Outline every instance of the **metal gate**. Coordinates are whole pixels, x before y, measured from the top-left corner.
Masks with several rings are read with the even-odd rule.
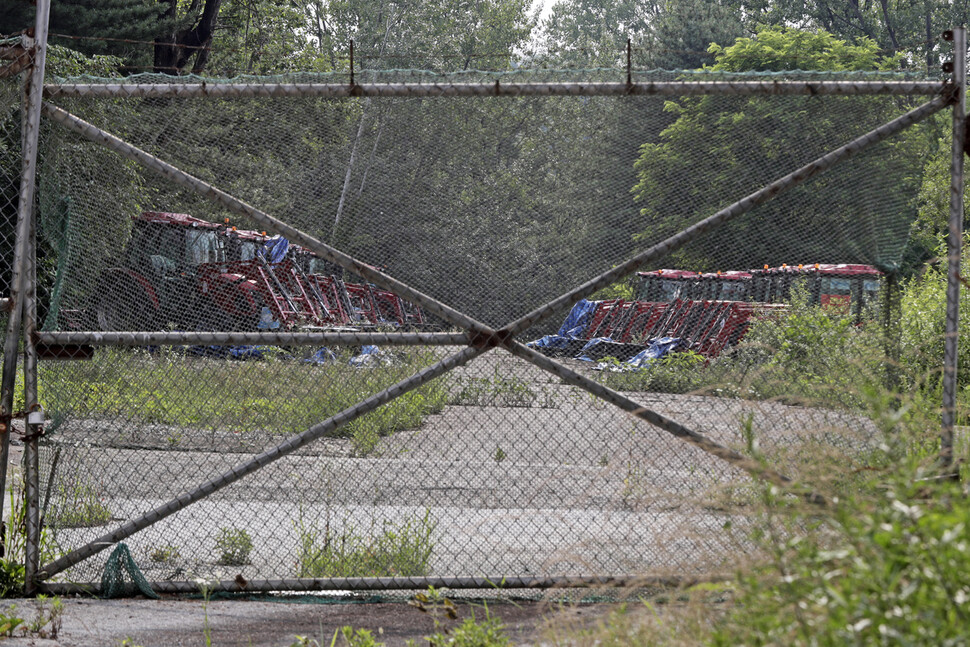
[[[825,500],[799,477],[811,452],[837,452],[850,458],[872,450],[880,434],[852,386],[883,370],[867,357],[872,340],[843,328],[839,344],[851,370],[795,357],[806,378],[797,384],[780,379],[780,357],[793,346],[745,349],[713,357],[701,342],[728,326],[728,306],[664,319],[688,350],[640,369],[625,360],[626,351],[662,352],[655,337],[616,334],[597,350],[589,337],[558,335],[584,348],[573,354],[537,342],[580,303],[624,313],[630,330],[641,274],[703,258],[748,266],[701,267],[696,275],[714,283],[722,270],[769,270],[772,245],[802,254],[778,275],[806,276],[826,263],[870,261],[889,267],[909,229],[896,213],[907,199],[901,133],[945,109],[954,110],[954,183],[962,181],[963,62],[949,82],[892,77],[806,78],[703,74],[671,79],[627,69],[625,78],[546,79],[514,77],[409,79],[351,69],[350,77],[224,81],[171,78],[71,79],[43,84],[43,16],[39,17],[29,84],[23,175],[4,358],[3,421],[10,432],[18,341],[25,349],[24,443],[28,584],[50,592],[99,587],[104,551],[124,541],[155,591],[195,591],[201,578],[217,590],[255,590],[534,587],[698,578],[722,571],[747,550],[755,485],[765,481],[815,503]],[[731,164],[759,154],[757,136],[802,113],[813,132],[735,178]],[[948,318],[943,461],[951,461],[957,317]],[[671,154],[683,115],[709,156]],[[37,237],[47,248],[46,312],[38,313]],[[773,319],[788,311],[766,307],[744,324],[768,339]],[[959,230],[951,234],[950,305],[958,299]],[[953,222],[962,222],[962,188],[952,204]],[[746,130],[730,130],[753,113]]]

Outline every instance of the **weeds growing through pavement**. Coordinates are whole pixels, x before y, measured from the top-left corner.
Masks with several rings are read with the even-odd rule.
[[[298,577],[332,577],[423,576],[429,573],[431,556],[435,547],[434,532],[437,524],[428,509],[423,516],[413,516],[396,523],[387,520],[363,530],[346,518],[338,531],[331,523],[328,515],[323,528],[305,520],[302,511],[297,526],[299,544]]]

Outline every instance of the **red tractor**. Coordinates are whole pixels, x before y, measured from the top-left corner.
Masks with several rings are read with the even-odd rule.
[[[102,330],[161,330],[171,327],[184,330],[222,330],[255,328],[265,296],[258,285],[246,275],[233,271],[227,266],[224,227],[185,214],[156,212],[146,212],[134,218],[132,235],[126,247],[122,265],[104,270],[94,300],[94,311],[97,327]]]
[[[763,269],[751,271],[754,279],[753,300],[769,303],[789,302],[794,290],[801,290],[808,296],[810,303],[840,314],[852,314],[858,324],[862,321],[864,308],[876,302],[884,274],[872,266],[860,264],[824,264],[814,263],[770,268],[766,265]]]

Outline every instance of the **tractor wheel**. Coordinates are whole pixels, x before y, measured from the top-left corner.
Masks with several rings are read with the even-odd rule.
[[[96,323],[101,331],[151,331],[157,328],[157,311],[149,294],[139,282],[126,275],[109,277],[100,284],[95,309]]]

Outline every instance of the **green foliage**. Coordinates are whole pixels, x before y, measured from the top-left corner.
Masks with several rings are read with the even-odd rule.
[[[409,603],[420,611],[429,614],[433,619],[435,631],[433,635],[424,637],[430,647],[502,647],[510,644],[510,640],[504,633],[504,625],[497,619],[491,617],[487,605],[484,606],[485,619],[479,623],[473,614],[458,624],[449,627],[449,620],[456,621],[460,620],[459,608],[445,595],[445,590],[430,586],[426,592],[417,593]],[[415,641],[410,640],[406,643],[410,647],[416,647]]]
[[[43,639],[55,640],[60,632],[63,621],[63,603],[58,596],[50,597],[40,594],[36,598],[36,613],[34,618],[21,628],[25,635],[31,635]]]
[[[165,545],[153,549],[149,553],[149,559],[153,562],[163,564],[170,563],[174,563],[181,559],[181,554],[179,549],[177,546],[169,545]]]
[[[216,551],[219,555],[217,563],[224,565],[239,566],[251,564],[251,555],[254,545],[251,535],[244,529],[224,527],[219,530],[215,543]]]
[[[47,51],[46,70],[47,76],[66,77],[89,75],[103,77],[119,76],[118,71],[124,62],[119,57],[99,54],[88,56],[78,51],[54,44],[50,44]]]
[[[323,647],[327,645],[331,647],[384,647],[385,643],[376,641],[371,631],[364,629],[355,629],[349,625],[336,629],[329,644],[324,639],[319,640],[306,636],[297,635],[289,647]]]
[[[16,614],[17,606],[12,605],[0,613],[0,636],[13,637],[17,630],[24,637],[28,636],[48,640],[56,640],[63,624],[63,604],[59,596],[49,597],[45,595],[37,595],[36,600],[36,608],[34,617],[29,620]]]
[[[664,239],[843,143],[876,122],[894,118],[897,108],[875,98],[837,100],[829,110],[820,110],[815,98],[795,98],[767,101],[760,97],[730,99],[705,97],[667,102],[665,109],[674,121],[656,139],[643,144],[636,164],[637,178],[633,193],[641,208],[639,240],[647,245]],[[902,261],[912,219],[911,197],[917,187],[924,154],[931,141],[925,127],[905,133],[862,163],[841,165],[837,178],[821,176],[758,208],[757,215],[739,217],[675,253],[668,263],[697,270],[714,270],[803,261],[860,262],[889,268]],[[881,70],[894,65],[871,40],[851,45],[825,32],[811,33],[782,27],[764,27],[755,38],[740,38],[732,45],[711,47],[717,61],[707,69],[716,72],[815,70]],[[879,186],[879,209],[874,208],[873,177],[898,178],[896,183]],[[837,239],[819,232],[841,232]]]
[[[881,482],[842,496],[825,510],[806,511],[801,524],[784,520],[780,508],[761,532],[761,542],[768,547],[772,561],[770,569],[740,576],[738,606],[713,634],[711,644],[959,644],[965,636],[966,605],[970,592],[963,574],[970,565],[967,537],[970,515],[958,485],[943,481],[917,481],[925,472],[911,466],[899,470],[898,463],[880,472]]]
[[[716,56],[716,62],[711,69],[730,72],[805,70],[828,71],[848,71],[889,70],[897,68],[900,61],[900,55],[887,57],[874,41],[864,38],[860,39],[857,44],[850,44],[825,31],[813,32],[788,27],[760,26],[754,38],[739,38],[730,46],[711,45],[709,51]]]
[[[942,242],[937,248],[937,254],[941,261],[938,265],[929,266],[921,276],[914,277],[903,283],[901,305],[901,360],[914,382],[926,382],[938,385],[943,365],[945,329],[947,269],[946,248]],[[970,385],[970,338],[962,333],[958,339],[958,383],[965,392]],[[970,324],[970,291],[961,285],[960,296],[960,329],[965,330]],[[965,237],[961,265],[965,268],[970,261],[969,238]]]
[[[0,559],[0,597],[6,597],[17,596],[22,594],[25,581],[25,569],[24,565],[10,559]]]
[[[649,391],[667,393],[687,393],[705,385],[707,376],[704,371],[705,358],[693,350],[671,353],[640,368],[632,370],[610,370],[624,365],[615,358],[603,358],[607,368],[598,374],[598,378],[608,387],[622,391]]]
[[[364,532],[353,526],[348,518],[340,531],[330,528],[329,517],[322,531],[314,524],[307,524],[301,516],[297,526],[300,546],[298,576],[315,578],[330,577],[424,576],[428,574],[435,543],[433,537],[437,524],[428,509],[423,516],[409,517],[397,523],[384,520],[379,527]]]
[[[450,398],[450,404],[469,406],[529,407],[538,406],[550,406],[549,397],[535,391],[529,381],[511,374],[501,374],[497,369],[491,377],[469,377],[459,376],[455,380],[452,390],[457,392]]]
[[[89,481],[80,477],[63,480],[59,480],[53,492],[53,503],[46,519],[47,524],[53,528],[70,528],[100,526],[111,520],[112,514],[95,486]]]
[[[504,632],[504,626],[498,619],[489,617],[480,622],[472,617],[466,619],[459,625],[450,629],[436,632],[426,638],[429,646],[434,647],[503,647],[511,644],[510,640]],[[416,645],[412,640],[408,645]]]
[[[15,615],[16,605],[13,605],[8,608],[6,612],[0,612],[0,635],[11,637],[14,635],[14,631],[26,622],[25,619]]]
[[[124,416],[128,419],[245,434],[261,428],[279,434],[299,433],[434,362],[434,355],[424,352],[403,353],[396,364],[373,369],[355,369],[336,363],[318,367],[291,361],[235,362],[197,358],[171,351],[150,354],[140,350],[103,349],[90,362],[42,365],[40,378],[50,402],[72,407],[61,413],[75,417]],[[425,416],[442,410],[449,396],[443,382],[437,380],[402,395],[382,407],[343,426],[338,435],[346,437],[376,438],[420,425]],[[173,435],[171,444],[178,445],[182,439]]]
[[[719,0],[677,0],[662,2],[639,2],[631,0],[560,0],[553,4],[539,41],[542,60],[548,65],[564,65],[572,67],[619,67],[625,64],[627,39],[631,39],[633,66],[643,69],[689,69],[699,67],[713,58],[706,50],[711,43],[727,43],[743,33],[740,6],[735,2]]]

